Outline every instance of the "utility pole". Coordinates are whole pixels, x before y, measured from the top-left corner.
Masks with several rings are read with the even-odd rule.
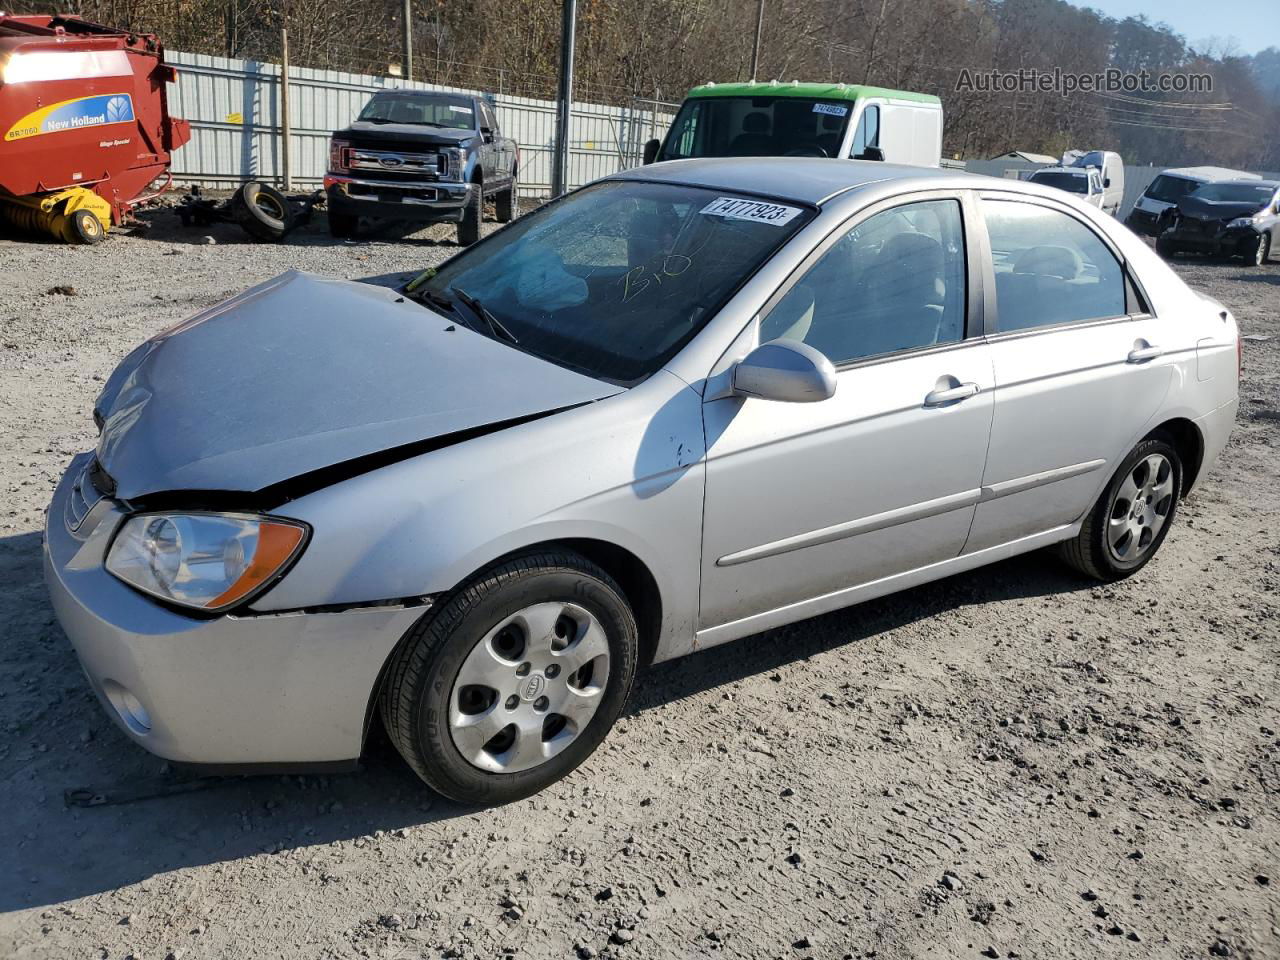
[[[757,21],[755,31],[751,67],[751,81],[756,82],[758,75],[759,58],[760,52],[765,0],[758,0],[758,6]]]
[[[290,152],[291,129],[289,113],[289,54],[287,26],[281,25],[281,51],[282,57],[280,87],[280,104],[282,133],[281,152],[282,180],[284,191],[292,190],[291,175]]]
[[[404,77],[407,82],[413,79],[412,21],[411,0],[403,0],[402,18],[403,22],[403,49]]]
[[[557,131],[552,173],[552,197],[558,197],[566,191],[571,116],[576,10],[576,0],[562,0],[563,8],[560,72],[557,111]]]

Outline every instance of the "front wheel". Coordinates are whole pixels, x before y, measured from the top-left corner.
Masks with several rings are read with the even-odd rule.
[[[477,242],[480,238],[483,209],[483,193],[480,183],[472,184],[458,226],[457,235],[458,243],[462,246],[469,246]]]
[[[1159,256],[1166,260],[1171,260],[1177,255],[1178,249],[1172,242],[1161,237],[1156,240],[1156,251]]]
[[[1269,258],[1271,242],[1270,233],[1261,233],[1255,243],[1246,253],[1245,258],[1246,265],[1261,266],[1266,264]]]
[[[509,187],[495,196],[495,208],[496,220],[501,223],[509,223],[518,216],[518,184],[516,172],[513,171],[511,183]]]
[[[1061,555],[1067,563],[1085,575],[1104,581],[1115,581],[1129,576],[1144,567],[1159,549],[1175,517],[1182,486],[1182,465],[1176,449],[1159,435],[1142,440],[1127,456],[1086,518],[1077,536],[1061,545]]]
[[[575,552],[547,551],[516,558],[481,573],[420,622],[406,638],[391,665],[380,703],[382,719],[392,742],[417,775],[440,794],[463,803],[499,805],[527,797],[566,776],[596,749],[623,710],[630,693],[638,658],[638,627],[621,589],[606,572]]]

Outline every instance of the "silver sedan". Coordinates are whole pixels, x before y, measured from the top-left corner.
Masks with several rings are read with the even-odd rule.
[[[49,509],[44,563],[55,609],[107,711],[138,745],[182,765],[244,771],[352,766],[378,717],[412,769],[443,795],[496,804],[529,794],[564,776],[593,752],[624,708],[637,668],[1039,548],[1054,547],[1077,572],[1106,581],[1130,576],[1150,561],[1168,535],[1180,501],[1213,464],[1229,435],[1237,404],[1239,334],[1228,309],[1193,292],[1134,235],[1094,209],[1036,185],[870,162],[764,158],[678,161],[619,174],[543,207],[397,290],[292,272],[247,291],[140,346],[114,372],[98,401],[99,445],[72,461]]]

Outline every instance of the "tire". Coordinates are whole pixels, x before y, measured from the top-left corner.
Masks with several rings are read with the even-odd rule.
[[[233,215],[239,225],[255,239],[272,242],[279,241],[293,227],[293,213],[286,197],[269,185],[256,182],[247,182],[233,194],[231,206]]]
[[[1182,489],[1183,468],[1178,453],[1163,435],[1155,434],[1140,442],[1127,456],[1087,516],[1078,535],[1059,546],[1060,554],[1067,563],[1084,575],[1107,582],[1119,580],[1131,575],[1147,564],[1160,548],[1175,518]],[[1151,500],[1144,508],[1142,497]]]
[[[329,232],[332,237],[343,239],[355,239],[358,232],[358,217],[353,215],[340,213],[331,208],[327,215]]]
[[[497,194],[495,198],[495,210],[496,220],[500,223],[509,223],[518,217],[518,173],[514,169],[510,186],[505,190]]]
[[[1171,260],[1175,258],[1178,252],[1177,247],[1171,242],[1159,236],[1156,241],[1156,251],[1159,256],[1166,260]]]
[[[91,245],[99,243],[105,238],[106,232],[102,223],[94,213],[86,209],[81,209],[73,212],[68,219],[68,228],[74,242],[82,244]]]
[[[1250,250],[1246,251],[1245,260],[1247,266],[1263,266],[1268,262],[1271,248],[1271,238],[1269,233],[1262,233]]]
[[[624,708],[630,694],[638,659],[638,629],[622,590],[606,572],[577,553],[557,550],[524,555],[488,568],[452,594],[410,630],[393,657],[379,702],[382,719],[391,741],[415,773],[430,787],[450,799],[469,804],[500,805],[524,798],[565,777],[597,748]]]
[[[483,215],[483,192],[479,183],[475,183],[469,199],[464,207],[462,217],[458,225],[457,236],[459,245],[466,247],[475,243],[480,239],[481,227]]]

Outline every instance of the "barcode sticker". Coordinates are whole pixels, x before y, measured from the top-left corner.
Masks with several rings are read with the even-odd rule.
[[[718,197],[699,211],[703,215],[723,217],[783,226],[801,212],[800,208],[754,200],[726,197]]]
[[[813,112],[840,117],[846,116],[848,112],[847,106],[824,103],[815,103],[813,107]]]

